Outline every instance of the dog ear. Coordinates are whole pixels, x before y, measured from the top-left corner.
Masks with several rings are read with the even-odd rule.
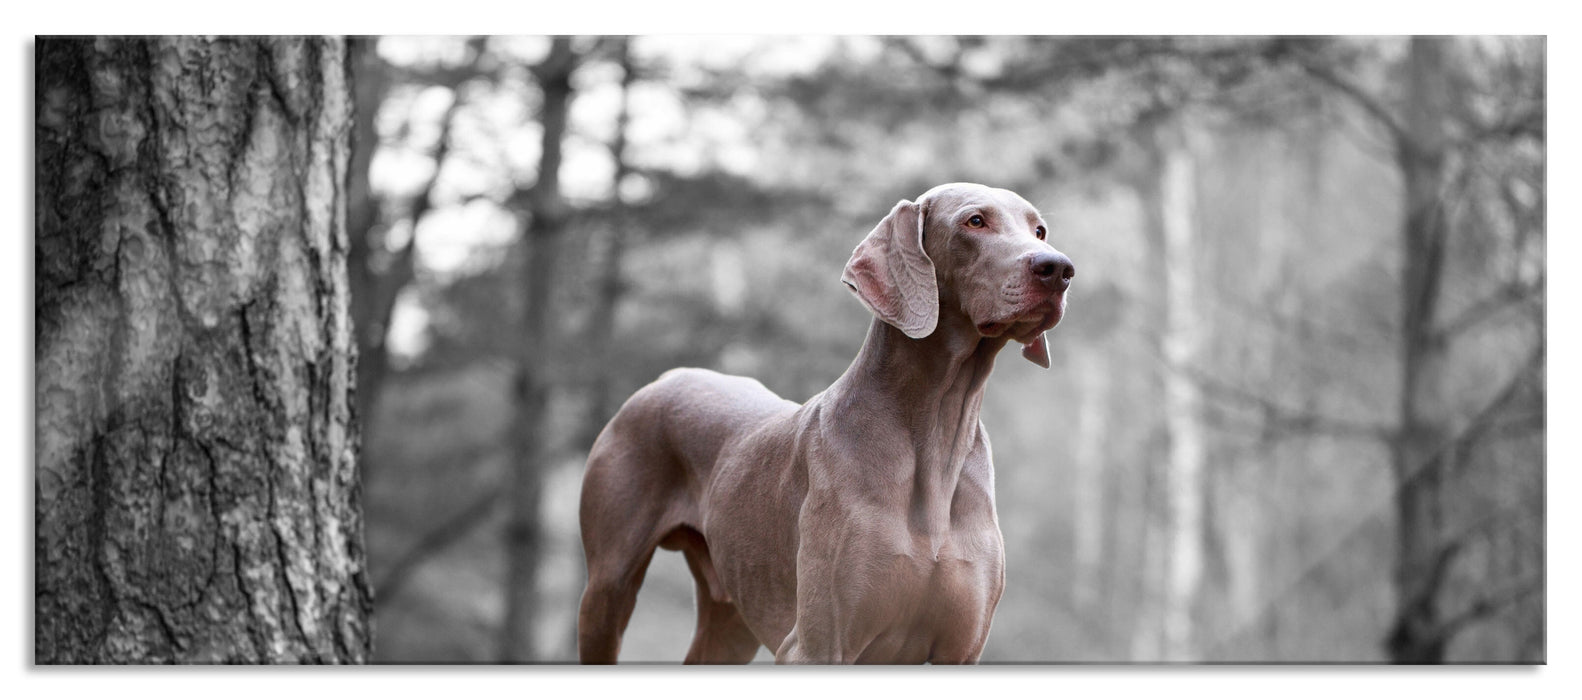
[[[1022,353],[1024,358],[1048,370],[1051,366],[1050,355],[1047,346],[1046,333],[1040,333],[1033,341],[1023,346]]]
[[[855,248],[841,278],[876,317],[901,330],[911,338],[927,338],[937,327],[939,312],[939,296],[934,265],[923,249],[923,218],[920,205],[902,199]]]

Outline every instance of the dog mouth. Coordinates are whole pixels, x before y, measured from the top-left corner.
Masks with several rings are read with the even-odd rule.
[[[1008,316],[1000,320],[979,324],[978,329],[983,336],[994,338],[1005,336],[1025,345],[1033,342],[1044,332],[1056,326],[1063,316],[1064,304],[1064,294],[1058,293],[1049,298]]]

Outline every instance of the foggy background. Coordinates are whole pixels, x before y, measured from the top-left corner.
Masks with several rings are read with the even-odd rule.
[[[982,416],[993,443],[1008,577],[983,662],[1243,661],[1544,660],[1545,45],[1542,38],[1201,38],[637,36],[361,39],[354,78],[358,108],[348,215],[361,364],[357,398],[364,418],[363,483],[379,662],[573,661],[583,569],[575,516],[582,463],[593,437],[626,396],[672,366],[700,366],[753,377],[795,402],[824,389],[856,355],[870,316],[838,280],[851,249],[896,201],[953,180],[1014,189],[1045,213],[1052,243],[1078,265],[1066,319],[1049,335],[1052,371],[1005,354],[990,381]],[[623,661],[679,662],[693,633],[692,583],[679,553],[657,552],[621,652]],[[525,274],[548,229],[556,247],[552,278]],[[547,159],[558,186],[539,187]],[[546,159],[546,132],[563,148]]]

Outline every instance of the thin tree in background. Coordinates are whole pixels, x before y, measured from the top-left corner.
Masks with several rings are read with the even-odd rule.
[[[1442,40],[1416,36],[1411,42],[1407,60],[1405,119],[1396,124],[1396,157],[1403,180],[1405,215],[1402,228],[1400,392],[1397,432],[1391,442],[1392,465],[1396,482],[1397,558],[1394,576],[1398,610],[1386,647],[1396,662],[1442,662],[1445,641],[1436,629],[1441,620],[1439,595],[1451,550],[1444,544],[1443,481],[1444,461],[1438,447],[1448,437],[1447,402],[1441,390],[1448,354],[1445,346],[1432,338],[1440,296],[1448,234],[1446,204],[1440,195],[1445,182],[1446,136],[1443,114],[1450,96]]]
[[[349,40],[356,106],[352,142],[351,173],[348,182],[348,228],[351,245],[348,266],[351,273],[353,310],[359,349],[357,411],[367,437],[391,363],[386,341],[398,297],[416,280],[416,234],[426,215],[436,208],[435,191],[450,151],[453,126],[464,103],[460,87],[471,78],[494,79],[494,61],[486,62],[486,40],[478,36],[467,41],[468,59],[458,65],[425,70],[399,69],[386,63],[377,53],[377,37],[357,37]],[[439,134],[429,155],[435,165],[432,174],[394,220],[385,220],[386,199],[373,191],[370,178],[371,164],[381,144],[376,124],[381,106],[397,84],[438,86],[452,91],[452,101],[439,120]],[[404,218],[411,233],[390,250],[388,243],[392,229]]]
[[[377,445],[378,403],[392,374],[387,338],[398,298],[417,281],[416,242],[426,217],[444,205],[435,194],[452,150],[453,133],[461,112],[468,104],[463,87],[473,80],[497,85],[501,63],[488,53],[487,37],[469,37],[465,44],[465,58],[458,63],[416,67],[391,65],[377,54],[378,37],[355,37],[349,40],[356,104],[349,183],[348,224],[351,247],[347,263],[351,273],[353,312],[359,347],[357,398],[359,422],[366,445]],[[372,161],[382,146],[376,126],[382,104],[400,87],[443,88],[451,92],[451,101],[438,118],[437,133],[427,155],[433,163],[432,172],[416,192],[401,199],[373,191],[370,175]],[[382,601],[389,601],[402,592],[425,563],[486,523],[501,500],[501,491],[494,488],[445,516],[434,518],[434,523],[399,555],[381,559],[374,580]],[[366,484],[381,470],[370,465],[371,449],[363,452],[361,470]],[[391,245],[392,231],[404,224],[409,235]],[[411,123],[402,128],[403,135],[411,134]]]
[[[614,358],[615,324],[617,307],[626,288],[621,275],[624,255],[635,229],[636,222],[622,193],[622,184],[634,172],[628,155],[631,89],[638,73],[630,52],[631,37],[614,39],[614,61],[621,70],[621,105],[617,114],[615,134],[609,149],[613,163],[611,209],[609,213],[609,224],[602,237],[602,253],[595,271],[596,285],[593,308],[583,344],[594,355],[593,370],[588,377],[590,402],[585,422],[586,432],[579,444],[590,445],[614,413],[621,397],[611,396],[609,373],[601,370]]]
[[[533,660],[533,626],[537,604],[537,574],[542,546],[539,517],[543,480],[552,457],[548,405],[555,378],[556,358],[551,294],[553,277],[559,265],[559,250],[570,212],[560,190],[559,170],[562,160],[562,146],[572,94],[571,77],[581,58],[573,49],[570,36],[554,36],[547,56],[531,70],[542,92],[541,120],[542,128],[541,151],[535,184],[517,194],[523,220],[521,243],[525,248],[523,281],[526,300],[518,358],[515,425],[512,434],[511,476],[508,488],[509,512],[506,536],[506,605],[501,637],[501,658],[509,663]]]
[[[357,37],[348,40],[355,103],[348,188],[347,223],[350,246],[348,265],[351,282],[353,313],[359,351],[357,392],[358,414],[365,440],[388,366],[385,341],[396,296],[412,277],[415,234],[393,253],[381,256],[387,226],[381,220],[381,198],[374,193],[369,176],[374,155],[380,149],[376,122],[380,106],[388,96],[391,85],[389,68],[377,54],[377,38]]]
[[[1454,159],[1480,138],[1519,136],[1543,139],[1541,100],[1535,117],[1520,102],[1510,105],[1512,113],[1491,127],[1461,124],[1463,142],[1451,129],[1453,116],[1465,113],[1457,105],[1456,77],[1447,63],[1454,39],[1439,37],[1412,37],[1402,68],[1404,83],[1398,107],[1337,70],[1333,60],[1303,43],[1289,43],[1278,52],[1366,113],[1385,133],[1402,182],[1399,336],[1399,384],[1396,424],[1387,435],[1395,484],[1396,560],[1393,576],[1396,611],[1385,644],[1391,659],[1399,663],[1436,663],[1444,661],[1447,646],[1463,615],[1445,611],[1443,597],[1450,571],[1465,542],[1453,533],[1445,507],[1453,492],[1448,480],[1456,449],[1476,439],[1535,372],[1542,369],[1544,343],[1540,333],[1530,354],[1520,361],[1510,381],[1482,408],[1467,414],[1446,388],[1456,368],[1451,361],[1451,345],[1466,328],[1455,322],[1443,325],[1447,256],[1452,237],[1450,192]],[[1496,301],[1519,302],[1542,296],[1542,281],[1510,288],[1503,279]],[[1495,310],[1474,303],[1470,310],[1486,316]]]
[[[1165,393],[1167,448],[1167,516],[1169,540],[1164,602],[1163,658],[1170,661],[1192,661],[1197,656],[1196,610],[1204,567],[1206,437],[1202,417],[1202,392],[1186,371],[1198,354],[1200,318],[1197,279],[1196,202],[1195,159],[1183,135],[1166,146],[1160,178],[1159,218],[1163,251],[1165,324],[1160,344],[1165,363]]]
[[[590,446],[617,409],[620,397],[612,395],[612,378],[607,369],[615,357],[616,316],[619,305],[628,288],[622,277],[624,255],[636,231],[636,223],[622,190],[622,185],[634,171],[628,156],[631,88],[637,77],[637,70],[631,55],[631,37],[611,38],[613,61],[621,70],[620,86],[621,100],[617,114],[613,139],[608,147],[614,166],[611,178],[611,200],[607,224],[595,240],[597,253],[592,255],[594,280],[593,301],[588,325],[582,335],[581,346],[588,349],[589,358],[578,378],[588,401],[577,445]],[[559,657],[575,659],[577,652],[577,616],[572,616],[563,636]],[[587,574],[579,568],[575,590],[580,590]]]
[[[1143,224],[1149,269],[1161,280],[1156,298],[1149,300],[1149,323],[1154,354],[1161,360],[1156,385],[1161,407],[1162,461],[1148,467],[1148,507],[1143,528],[1144,574],[1141,581],[1142,612],[1136,616],[1132,651],[1135,657],[1182,661],[1196,657],[1195,610],[1202,576],[1205,518],[1203,513],[1205,444],[1200,391],[1188,374],[1197,350],[1197,293],[1194,237],[1196,197],[1192,155],[1174,109],[1163,107],[1138,121],[1132,131],[1143,145],[1141,168],[1128,177],[1144,201]]]
[[[353,402],[356,347],[349,310],[345,216],[351,107],[345,43],[335,38],[161,38],[40,39],[36,49],[36,433],[35,660],[41,663],[361,662],[369,659],[371,595],[366,577]]]
[[[1141,52],[1165,59],[1189,55],[1196,66],[1232,66],[1227,75],[1254,75],[1254,67],[1295,67],[1379,125],[1401,185],[1397,390],[1388,400],[1395,402],[1394,419],[1375,422],[1336,419],[1288,408],[1255,393],[1234,396],[1263,412],[1269,428],[1378,440],[1389,452],[1394,487],[1395,561],[1392,574],[1397,609],[1383,645],[1393,661],[1412,663],[1441,662],[1456,631],[1542,588],[1541,581],[1517,582],[1458,604],[1449,588],[1457,558],[1496,521],[1520,518],[1511,511],[1481,515],[1462,504],[1476,499],[1464,465],[1477,442],[1542,427],[1541,407],[1536,418],[1522,410],[1540,390],[1544,347],[1542,332],[1542,273],[1514,273],[1486,261],[1495,255],[1453,257],[1454,244],[1510,255],[1520,263],[1531,247],[1522,237],[1541,236],[1542,222],[1523,221],[1525,205],[1512,207],[1513,233],[1455,223],[1458,196],[1479,204],[1469,191],[1469,180],[1506,178],[1510,163],[1542,162],[1543,125],[1541,80],[1535,90],[1526,66],[1483,65],[1492,77],[1480,78],[1454,39],[1417,37],[1409,40],[1392,90],[1373,88],[1347,74],[1351,59],[1343,41],[1265,40],[1200,47],[1165,42]],[[1540,310],[1507,366],[1508,380],[1474,394],[1467,393],[1465,356],[1454,355],[1476,326],[1510,308]],[[1150,518],[1144,537],[1150,564],[1164,556],[1156,530],[1193,509],[1191,489],[1172,482],[1167,518]],[[1494,117],[1480,116],[1465,94],[1480,79],[1497,84]],[[1153,647],[1147,622],[1139,625],[1139,654]],[[1454,293],[1489,295],[1448,314],[1458,304]],[[1163,190],[1143,193],[1146,201],[1163,202]],[[1150,598],[1144,593],[1144,618],[1155,617]],[[1184,369],[1163,352],[1172,371]],[[1171,618],[1168,601],[1157,616]],[[1255,112],[1232,101],[1232,111]],[[1149,221],[1147,228],[1163,230],[1158,221]],[[1172,447],[1177,432],[1167,429]],[[1176,566],[1173,553],[1165,568]]]

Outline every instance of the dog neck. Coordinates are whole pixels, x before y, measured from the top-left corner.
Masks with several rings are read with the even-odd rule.
[[[933,334],[914,340],[896,328],[875,318],[852,366],[826,391],[826,409],[836,411],[836,418],[870,426],[875,420],[892,424],[909,438],[913,449],[911,509],[915,527],[929,533],[949,529],[950,507],[966,458],[978,439],[979,417],[985,384],[997,354],[1008,340],[982,337],[968,319],[942,316]],[[897,468],[905,468],[904,460],[898,460]]]

